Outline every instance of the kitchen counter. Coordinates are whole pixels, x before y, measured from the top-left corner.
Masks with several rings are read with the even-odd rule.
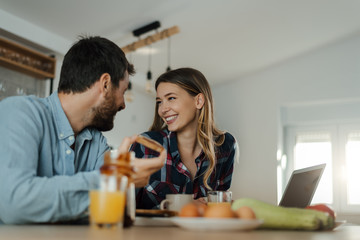
[[[169,227],[148,227],[134,226],[130,228],[122,229],[97,229],[83,225],[0,225],[0,239],[35,239],[39,240],[44,239],[101,239],[110,240],[114,239],[133,240],[150,240],[152,239],[157,240],[161,239],[178,240],[240,240],[238,239],[255,240],[263,239],[270,240],[305,240],[309,239],[314,240],[351,240],[360,239],[360,226],[350,225],[344,224],[331,231],[294,231],[272,230],[233,231],[193,231],[185,230],[181,228],[173,226]]]

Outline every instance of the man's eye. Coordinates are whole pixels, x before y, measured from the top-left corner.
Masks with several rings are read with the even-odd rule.
[[[160,105],[161,103],[161,101],[156,101],[156,105]]]

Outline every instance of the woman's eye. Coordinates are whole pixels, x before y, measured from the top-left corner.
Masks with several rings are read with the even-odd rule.
[[[174,97],[169,97],[168,100],[174,100],[176,98]]]
[[[161,103],[161,101],[156,101],[156,105],[160,105]]]

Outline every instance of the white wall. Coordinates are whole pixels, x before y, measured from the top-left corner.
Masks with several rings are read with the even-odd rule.
[[[4,30],[13,34],[17,36],[25,39],[30,42],[32,42],[44,47],[52,50],[57,53],[65,54],[70,46],[71,42],[56,34],[43,29],[25,20],[4,11],[0,9],[0,29]],[[56,32],[56,30],[53,31]]]
[[[134,101],[130,103],[126,103],[126,109],[117,113],[114,124],[114,128],[108,132],[104,132],[104,136],[108,139],[108,144],[115,148],[116,148],[120,145],[123,138],[127,136],[135,135],[147,131],[152,123],[154,117],[155,101],[155,96],[149,94],[144,91],[139,87],[135,87],[133,91],[135,96]]]
[[[277,150],[281,149],[280,142],[282,133],[280,119],[280,108],[289,104],[329,101],[351,101],[351,99],[358,99],[360,92],[360,36],[358,35],[321,48],[293,59],[241,78],[237,80],[213,87],[216,119],[219,127],[232,133],[238,139],[240,150],[240,163],[235,165],[235,170],[231,189],[234,194],[234,198],[245,197],[252,197],[272,203],[277,203]]]

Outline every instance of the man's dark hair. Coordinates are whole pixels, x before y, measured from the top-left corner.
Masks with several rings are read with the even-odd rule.
[[[126,71],[131,75],[135,73],[133,65],[128,62],[123,51],[114,43],[108,39],[97,36],[93,37],[83,37],[71,47],[64,57],[64,58],[61,70],[58,92],[69,93],[78,93],[83,92],[90,88],[100,78],[103,73],[108,73],[111,77],[112,84],[117,88],[119,85],[119,81],[123,79]]]

